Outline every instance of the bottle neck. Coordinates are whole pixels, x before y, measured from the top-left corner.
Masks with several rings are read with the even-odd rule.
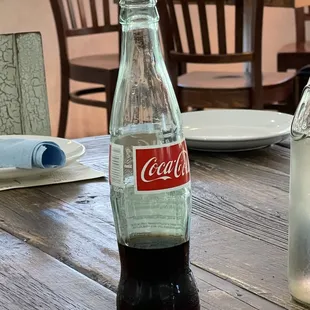
[[[121,6],[120,21],[122,25],[122,52],[117,84],[114,97],[113,110],[113,115],[110,128],[112,135],[121,129],[124,136],[134,128],[138,132],[146,133],[174,131],[178,128],[179,117],[179,111],[177,102],[171,82],[166,67],[161,49],[158,30],[158,23],[159,19],[154,0],[121,0]]]
[[[129,5],[123,5],[120,14],[120,21],[122,25],[122,52],[121,57],[122,63],[125,61],[127,65],[133,61],[139,61],[140,65],[142,63],[146,64],[146,62],[153,66],[159,61],[163,60],[162,54],[160,46],[158,27],[159,16],[154,2],[149,4]]]

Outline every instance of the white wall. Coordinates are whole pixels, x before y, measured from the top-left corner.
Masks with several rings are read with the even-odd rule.
[[[44,51],[47,78],[49,102],[51,108],[52,120],[58,119],[59,107],[59,68],[58,45],[53,17],[48,0],[0,0],[0,33],[5,33],[31,31],[40,31],[43,37]],[[294,11],[291,9],[275,8],[265,8],[263,40],[263,71],[272,71],[276,70],[276,59],[277,51],[285,44],[295,40],[294,17]],[[70,47],[70,53],[72,57],[80,55],[93,54],[104,52],[109,53],[117,51],[117,37],[112,35],[107,37],[97,36],[85,37],[81,39],[74,38]],[[233,9],[228,7],[227,12],[227,29],[232,35],[234,22]],[[242,69],[242,65],[226,66],[211,66],[209,69],[217,70],[234,71]],[[212,33],[211,35],[213,43],[216,43],[216,29],[215,14],[209,14],[211,24]],[[116,7],[111,13],[114,20],[118,17]],[[55,121],[51,124],[55,131],[57,125]],[[233,37],[228,44],[231,48],[233,45]],[[77,88],[77,83],[72,83],[73,88]]]

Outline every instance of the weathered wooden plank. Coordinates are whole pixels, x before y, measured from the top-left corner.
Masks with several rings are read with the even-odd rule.
[[[109,187],[107,182],[82,182],[56,186],[51,186],[34,189],[25,189],[1,192],[0,199],[0,227],[21,239],[26,240],[40,249],[107,287],[116,290],[117,279],[119,272],[119,262],[117,252],[117,246],[114,225],[109,198]]]
[[[1,304],[7,306],[3,309],[17,310],[26,309],[38,309],[38,307],[44,307],[44,309],[63,309],[66,304],[66,300],[71,303],[72,307],[67,309],[94,309],[99,306],[103,309],[114,309],[113,301],[114,297],[111,293],[106,294],[106,291],[101,286],[96,287],[93,282],[84,278],[63,265],[57,262],[42,252],[11,236],[0,231],[0,243],[3,248],[9,244],[15,250],[13,262],[8,255],[9,251],[3,251],[0,255],[0,286],[3,293],[0,297]],[[200,296],[202,309],[235,310],[252,310],[257,309],[268,310],[278,310],[284,309],[259,297],[245,290],[199,268],[193,266],[193,268],[200,291]],[[102,260],[98,257],[94,258],[92,253],[89,252],[89,247],[84,245],[84,251],[91,254],[89,260],[89,265],[99,265]],[[104,261],[100,269],[95,271],[99,273],[106,273],[106,266]],[[83,298],[83,303],[79,304],[80,307],[74,308],[75,302],[80,301],[77,297]],[[116,285],[119,272],[117,269],[112,280]],[[25,288],[22,292],[16,289],[19,285]],[[49,290],[47,298],[45,290],[40,289],[41,286]],[[65,290],[62,290],[63,283],[69,283]],[[32,301],[30,308],[25,306],[30,300]],[[114,250],[109,249],[110,255],[115,255]],[[97,294],[98,298],[93,301],[93,294]],[[63,308],[59,307],[58,300],[61,300]],[[92,299],[91,308],[87,303]],[[80,284],[85,280],[85,286]],[[89,294],[87,290],[91,290],[92,294]],[[6,283],[11,283],[10,288]],[[66,258],[65,263],[69,262]],[[14,295],[12,292],[18,292]],[[69,276],[66,274],[70,271]],[[29,238],[28,242],[32,242]],[[106,306],[110,303],[110,307]]]
[[[260,175],[260,171],[275,171],[275,173],[285,174],[289,174],[289,168],[288,163],[290,156],[290,151],[286,148],[276,145],[262,149],[244,152],[232,153],[219,153],[197,152],[190,151],[190,160],[198,162],[209,162],[210,158],[216,158],[229,162],[233,165],[235,164],[244,166],[250,168],[253,166],[254,169],[258,169]]]
[[[192,234],[191,261],[193,265],[212,273],[229,281],[234,284],[277,304],[287,309],[305,309],[292,301],[288,290],[287,275],[287,251],[279,248],[260,240],[248,236],[230,229],[206,219],[194,215],[192,222]]]
[[[286,249],[287,245],[287,214],[289,182],[289,176],[284,172],[280,172],[276,169],[264,167],[257,164],[252,164],[246,159],[221,155],[217,157],[213,156],[208,156],[207,160],[200,154],[191,154],[192,163],[191,167],[193,187],[193,212],[220,224],[256,238],[260,239]],[[285,159],[286,165],[288,167],[288,159]],[[279,165],[280,161],[275,164]]]
[[[256,295],[235,285],[230,282],[200,268],[192,265],[192,270],[195,275],[196,280],[201,291],[200,297],[202,305],[207,305],[206,309],[239,309],[237,310],[246,309],[276,310],[285,309],[264,299],[260,298]],[[225,305],[225,308],[222,306]]]
[[[20,34],[12,34],[0,35],[0,134],[27,134],[50,135],[51,132],[49,114],[44,65],[42,42],[40,33],[22,33]]]
[[[116,309],[115,304],[115,294],[91,280],[75,271],[39,250],[12,236],[0,230],[0,304],[2,310],[61,310],[65,309],[88,310],[107,309],[111,310]]]
[[[195,265],[255,294],[278,304],[287,309],[304,309],[291,302],[287,287],[286,271],[287,205],[288,175],[287,167],[289,150],[281,147],[272,147],[255,153],[222,155],[212,155],[205,153],[190,153],[193,181],[193,192],[192,261]],[[118,282],[119,266],[113,219],[109,201],[109,183],[94,181],[3,192],[0,196],[0,226],[62,261],[91,278],[114,290]],[[106,170],[108,162],[108,137],[93,139],[82,139],[88,150],[84,162]],[[274,305],[268,302],[268,307],[261,307],[251,304],[255,309],[273,309]],[[223,304],[219,301],[218,307],[209,305],[210,300],[203,307],[220,309]],[[203,298],[211,298],[207,288],[202,290]],[[260,297],[254,301],[260,304]]]
[[[22,190],[14,191],[16,198],[4,207],[4,201],[8,201],[4,191],[0,197],[0,219],[4,219],[0,226],[13,233],[18,237],[37,247],[73,268],[116,292],[119,275],[119,262],[111,210],[102,193],[106,191],[108,187],[107,183],[99,184],[95,183],[85,185],[81,184],[78,188],[61,185],[61,191],[55,186],[47,187],[49,195],[33,189],[29,190]],[[289,299],[285,274],[286,259],[284,250],[274,247],[262,241],[253,239],[205,219],[194,215],[192,233],[192,261],[196,265],[235,282],[239,286],[271,300],[279,299],[283,305],[286,301],[282,300],[283,296]],[[209,290],[199,283],[203,300],[207,300],[211,303]],[[269,277],[262,280],[271,261],[270,273],[274,276],[273,283],[269,283]],[[53,198],[57,191],[59,199]],[[263,258],[258,255],[266,253]],[[261,301],[255,299],[258,305]],[[220,310],[221,299],[218,303]],[[272,260],[267,260],[270,255]],[[66,201],[71,201],[69,205]],[[254,251],[252,256],[250,251]],[[243,264],[247,264],[246,269]]]

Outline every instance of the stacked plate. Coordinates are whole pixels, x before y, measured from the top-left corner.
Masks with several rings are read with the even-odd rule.
[[[250,110],[226,110],[219,109],[217,110],[211,110],[182,113],[184,134],[189,148],[198,150],[209,151],[226,151],[224,152],[252,150],[265,147],[282,141],[288,138],[290,134],[290,128],[293,118],[293,116],[287,114],[270,111]]]
[[[39,140],[50,141],[54,142],[59,145],[59,146],[64,152],[66,156],[66,166],[71,164],[84,155],[85,151],[85,147],[81,144],[75,141],[59,138],[43,136],[39,136],[23,135],[22,136],[16,135],[4,135],[0,137],[0,139],[8,139],[17,138],[35,140],[33,139]],[[27,177],[35,175],[40,175],[44,173],[48,173],[52,171],[58,169],[62,168],[41,169],[37,168],[29,169],[5,168],[0,168],[0,180],[6,179],[19,178]]]

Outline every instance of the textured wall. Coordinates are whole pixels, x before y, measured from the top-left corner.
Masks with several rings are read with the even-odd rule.
[[[47,98],[42,42],[40,33],[25,33],[21,34],[0,35],[0,134],[29,134],[50,135],[50,123]]]

